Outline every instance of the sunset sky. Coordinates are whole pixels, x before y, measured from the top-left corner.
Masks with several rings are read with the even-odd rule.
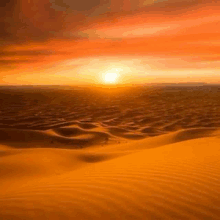
[[[104,74],[111,72],[118,72],[118,83],[129,83],[196,82],[220,83],[220,1],[212,0],[104,0],[0,0],[0,38],[1,42],[0,61],[0,84],[98,84],[103,83]]]

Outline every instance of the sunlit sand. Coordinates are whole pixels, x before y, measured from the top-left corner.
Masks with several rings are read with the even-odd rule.
[[[219,128],[220,116],[219,87],[201,86],[199,87],[148,87],[112,88],[110,93],[108,88],[43,87],[33,88],[26,87],[14,88],[2,88],[0,92],[4,103],[1,107],[0,146],[0,208],[0,220],[27,219],[127,219],[219,219],[220,213],[219,207],[220,201],[220,132]],[[10,95],[13,99],[6,99]]]
[[[214,0],[0,0],[0,193],[0,220],[220,220],[220,39],[220,1]]]

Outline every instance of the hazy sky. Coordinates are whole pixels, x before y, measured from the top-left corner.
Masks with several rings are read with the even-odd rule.
[[[202,81],[216,83],[220,83],[220,1],[204,0],[0,0],[0,39],[1,43],[0,60],[0,84],[65,84],[102,83],[104,73],[117,71],[119,75],[119,83],[171,82],[179,82]]]

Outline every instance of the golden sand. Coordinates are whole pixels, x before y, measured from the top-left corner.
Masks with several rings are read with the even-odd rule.
[[[213,103],[209,104],[207,108],[197,105],[197,108],[189,110],[190,100],[184,99],[186,111],[180,108],[184,101],[176,103],[176,116],[182,113],[182,120],[173,117],[174,121],[166,119],[174,114],[163,116],[168,113],[171,105],[167,105],[167,111],[154,107],[156,112],[151,112],[152,117],[134,111],[135,103],[127,108],[126,112],[122,113],[108,106],[109,109],[101,114],[101,110],[93,121],[78,118],[75,123],[56,126],[46,129],[36,130],[28,128],[18,128],[10,121],[12,126],[0,128],[0,220],[15,220],[19,219],[26,220],[97,219],[209,219],[220,219],[220,129],[212,124],[193,126],[197,123],[218,123],[217,107]],[[29,124],[36,124],[36,119],[32,117],[30,108],[28,112],[12,113],[7,116],[12,118],[20,114],[29,114]],[[198,113],[192,116],[194,125],[184,128],[181,121],[189,119],[188,126],[192,122],[186,115],[194,110]],[[98,114],[87,109],[81,109],[89,114]],[[212,114],[206,114],[207,109],[213,109]],[[44,121],[49,123],[50,119],[42,119],[40,127]],[[112,122],[121,120],[118,126]],[[204,121],[203,113],[207,115],[207,119]],[[132,124],[130,120],[135,118],[137,120]],[[54,113],[50,118],[58,118]],[[116,120],[111,120],[121,114]],[[98,104],[104,109],[102,103]],[[76,116],[79,118],[80,110]],[[162,119],[157,119],[160,114]],[[200,100],[203,105],[206,102]],[[107,111],[113,113],[108,115]],[[206,122],[209,116],[210,121]],[[161,126],[160,121],[164,122]]]

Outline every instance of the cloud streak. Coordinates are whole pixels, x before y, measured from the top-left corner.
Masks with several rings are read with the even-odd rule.
[[[5,68],[9,68],[19,71],[32,68],[39,66],[48,68],[48,66],[63,65],[66,61],[85,57],[87,58],[116,56],[125,57],[154,57],[155,60],[162,58],[166,60],[159,63],[152,61],[151,65],[152,69],[198,69],[206,71],[209,67],[219,69],[220,40],[220,2],[200,1],[196,0],[190,1],[171,0],[163,1],[146,1],[142,0],[138,1],[129,0],[125,1],[112,1],[98,0],[84,1],[79,2],[67,0],[61,1],[57,0],[27,1],[29,0],[11,1],[3,0],[0,4],[1,8],[0,27],[2,31],[0,35],[1,46],[0,61],[1,65],[0,74],[4,74]],[[171,64],[173,59],[176,64]]]

